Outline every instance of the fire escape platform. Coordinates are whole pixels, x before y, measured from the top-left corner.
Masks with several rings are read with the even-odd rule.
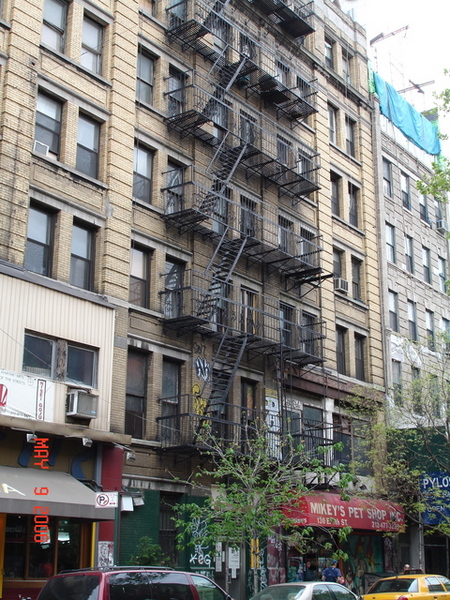
[[[297,11],[293,10],[280,0],[255,0],[251,2],[256,5],[259,9],[267,15],[277,24],[295,38],[307,35],[315,31],[308,21],[308,18],[312,16],[312,11],[308,11],[305,5]]]

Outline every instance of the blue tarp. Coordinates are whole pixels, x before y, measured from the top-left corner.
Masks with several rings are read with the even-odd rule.
[[[381,78],[375,71],[373,74],[375,89],[380,101],[380,107],[381,113],[387,117],[407,138],[417,146],[432,155],[437,155],[441,153],[441,146],[436,127],[410,104],[388,83]]]

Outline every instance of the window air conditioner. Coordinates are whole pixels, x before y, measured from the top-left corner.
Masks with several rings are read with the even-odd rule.
[[[442,233],[447,233],[448,231],[448,225],[447,221],[443,220],[438,220],[436,223],[436,227],[439,232]]]
[[[335,277],[334,280],[334,287],[335,291],[344,292],[344,293],[348,293],[349,286],[348,281],[344,279],[339,277]]]
[[[66,405],[66,415],[68,416],[86,419],[93,419],[97,417],[98,396],[89,393],[81,389],[68,391]]]
[[[48,156],[49,152],[49,146],[35,139],[34,144],[34,151],[43,155]]]

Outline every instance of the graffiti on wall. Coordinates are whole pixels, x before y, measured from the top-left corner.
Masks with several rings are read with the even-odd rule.
[[[198,378],[204,380],[205,382],[209,382],[211,377],[211,367],[209,363],[205,358],[199,356],[194,360],[194,365],[196,370],[196,374]]]
[[[194,545],[193,550],[189,558],[189,565],[197,572],[201,569],[210,569],[213,565],[213,558],[209,547],[201,544],[198,540],[206,534],[206,522],[201,520],[200,518],[194,518],[192,526],[192,534]]]

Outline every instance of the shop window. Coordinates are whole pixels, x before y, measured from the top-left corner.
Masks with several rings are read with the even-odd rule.
[[[89,565],[89,551],[90,525],[86,523],[81,523],[74,519],[49,517],[48,523],[50,536],[48,540],[42,543],[34,542],[34,524],[32,516],[8,514],[6,518],[5,539],[4,577],[10,579],[46,579],[52,575],[64,569],[76,569]]]

